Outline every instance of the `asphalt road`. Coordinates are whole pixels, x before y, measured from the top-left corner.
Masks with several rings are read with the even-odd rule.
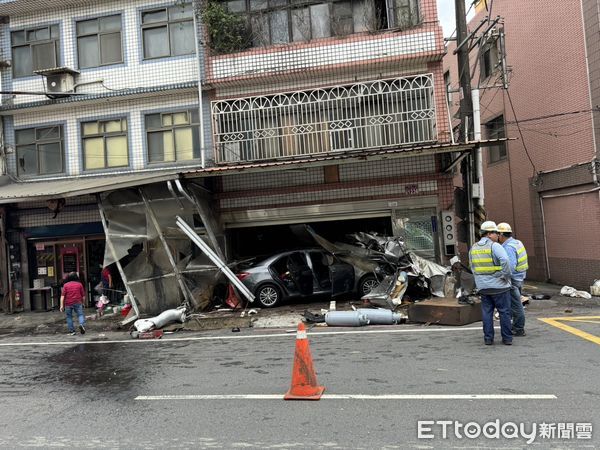
[[[516,338],[512,347],[500,345],[498,330],[494,347],[484,347],[479,325],[456,328],[409,326],[361,329],[345,334],[314,328],[308,334],[318,379],[329,395],[362,394],[370,398],[323,398],[318,402],[286,402],[278,398],[222,398],[226,395],[282,395],[289,388],[296,334],[282,331],[244,330],[240,333],[168,335],[161,340],[109,340],[124,334],[79,337],[51,336],[43,338],[10,337],[0,340],[1,448],[297,448],[422,448],[525,447],[528,439],[540,448],[596,448],[600,446],[600,345],[537,320],[529,318],[527,338]],[[434,438],[418,439],[418,421],[441,421],[495,425],[501,433],[495,439],[493,426],[486,429],[491,437],[467,438],[459,428],[460,439],[454,432],[455,423],[448,425],[446,440],[440,424],[422,424],[421,432]],[[392,396],[420,394],[449,396],[495,394],[501,398],[400,398]],[[600,337],[600,323],[582,322],[586,332]],[[529,438],[502,426],[509,423],[522,424]],[[544,423],[555,424],[554,439],[543,438]],[[592,423],[591,439],[585,439],[589,427]],[[473,424],[469,429],[473,436],[478,430]],[[541,394],[550,398],[527,398]]]

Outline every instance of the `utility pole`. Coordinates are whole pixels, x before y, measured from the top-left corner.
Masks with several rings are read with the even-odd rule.
[[[472,103],[470,65],[469,58],[469,46],[464,43],[467,38],[467,31],[465,5],[465,0],[455,0],[456,31],[457,37],[457,44],[460,45],[457,49],[457,53],[459,77],[460,89],[461,93],[460,98],[460,114],[461,126],[460,141],[464,143],[468,142],[472,137],[473,113]]]
[[[455,0],[455,10],[457,41],[457,47],[456,51],[457,55],[460,91],[460,107],[459,114],[461,123],[460,140],[461,143],[466,143],[473,138],[473,108],[471,88],[471,76],[469,56],[469,46],[466,42],[468,34],[466,21],[465,0]],[[467,199],[468,209],[467,223],[468,227],[468,231],[466,239],[466,244],[470,247],[475,234],[474,219],[473,184],[473,170],[475,158],[475,152],[471,151],[469,155],[461,162],[461,168],[464,192]]]

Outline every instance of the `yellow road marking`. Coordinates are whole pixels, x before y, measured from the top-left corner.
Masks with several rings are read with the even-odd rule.
[[[594,335],[583,331],[571,326],[565,324],[560,322],[571,322],[586,321],[586,319],[600,319],[600,316],[581,316],[579,317],[571,317],[539,318],[539,320],[548,324],[575,335],[583,339],[585,339],[597,344],[600,345],[600,337]],[[597,323],[596,321],[591,323]]]
[[[567,321],[581,323],[587,323],[596,324],[600,324],[600,320],[594,321],[590,320],[574,319],[565,319],[562,321]]]

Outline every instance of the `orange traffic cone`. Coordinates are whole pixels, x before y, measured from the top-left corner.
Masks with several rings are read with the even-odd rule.
[[[305,325],[301,321],[298,326],[291,386],[287,393],[284,396],[284,400],[319,400],[325,389],[323,386],[318,386],[310,352]]]

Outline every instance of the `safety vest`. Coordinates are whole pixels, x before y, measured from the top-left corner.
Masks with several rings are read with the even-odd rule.
[[[507,243],[511,246],[516,250],[517,256],[517,262],[515,270],[517,272],[524,272],[528,270],[528,258],[526,250],[522,242],[514,238]]]
[[[502,270],[502,266],[498,265],[495,263],[492,252],[492,245],[495,243],[489,239],[485,244],[481,245],[478,243],[474,244],[469,253],[472,271],[476,274],[481,275],[489,275]]]

